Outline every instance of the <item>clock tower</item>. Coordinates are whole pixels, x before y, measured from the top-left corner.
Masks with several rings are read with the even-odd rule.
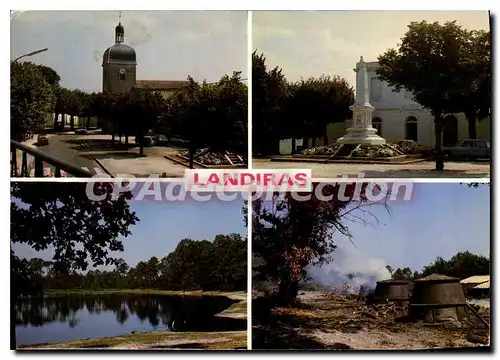
[[[124,28],[121,22],[121,14],[119,22],[115,29],[115,44],[107,49],[104,53],[102,66],[103,68],[103,77],[102,88],[103,92],[125,92],[131,90],[136,83],[136,54],[134,49],[124,43]]]

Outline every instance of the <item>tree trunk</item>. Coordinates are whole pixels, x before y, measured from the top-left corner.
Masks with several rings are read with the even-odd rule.
[[[129,140],[129,137],[130,136],[126,135],[125,139],[125,143],[128,147]]]
[[[442,136],[443,124],[443,120],[440,114],[434,117],[434,122],[435,142],[436,170],[441,171],[445,170],[444,169],[444,164],[442,148]]]
[[[324,129],[323,142],[324,140],[324,146],[328,146],[328,126],[325,126]]]
[[[296,140],[295,136],[292,137],[291,148],[291,154],[294,154],[296,151]]]
[[[74,117],[72,114],[70,117],[70,127],[71,131],[74,131],[74,125],[75,127],[74,121]]]
[[[113,132],[112,137],[112,143],[114,143],[115,139],[115,135]]]
[[[472,112],[470,113],[466,112],[465,115],[468,122],[468,131],[469,139],[475,139],[477,138],[476,121],[476,114]]]
[[[281,276],[279,284],[279,288],[278,292],[279,300],[283,305],[287,305],[291,304],[295,301],[298,294],[298,281],[291,280],[288,276],[288,274]]]
[[[194,161],[195,149],[194,147],[190,147],[189,163],[189,167],[190,169],[194,169]]]

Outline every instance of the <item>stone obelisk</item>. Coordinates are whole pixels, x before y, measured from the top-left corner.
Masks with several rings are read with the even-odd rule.
[[[337,139],[337,143],[344,144],[369,144],[374,145],[381,144],[385,144],[386,140],[376,134],[377,130],[372,127],[372,114],[375,109],[370,103],[369,96],[369,89],[368,76],[365,63],[362,56],[355,70],[357,72],[356,83],[356,100],[354,105],[350,106],[350,108],[353,112],[353,122],[351,127],[347,129],[347,133],[342,137]]]

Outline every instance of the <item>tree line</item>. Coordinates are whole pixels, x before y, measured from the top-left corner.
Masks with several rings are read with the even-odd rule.
[[[376,72],[379,78],[394,87],[394,91],[406,90],[412,93],[415,101],[434,115],[434,124],[436,159],[436,170],[443,170],[442,137],[444,119],[448,114],[464,113],[467,120],[470,139],[476,138],[476,123],[491,114],[491,35],[489,31],[464,29],[455,22],[447,22],[443,24],[422,21],[409,23],[407,31],[396,49],[389,49],[378,57],[379,67]],[[354,103],[354,91],[345,79],[335,76],[324,76],[317,78],[311,78],[294,83],[288,82],[279,65],[268,71],[264,55],[255,51],[252,56],[253,140],[253,150],[255,154],[270,154],[277,153],[279,140],[290,138],[299,138],[314,139],[322,137],[327,145],[326,128],[328,124],[343,122],[353,116],[348,107]]]
[[[246,277],[247,269],[247,240],[242,238],[238,233],[229,235],[217,235],[213,241],[185,239],[181,240],[173,252],[160,259],[155,256],[146,261],[139,261],[134,268],[129,266],[122,258],[118,258],[115,262],[112,270],[104,270],[94,269],[84,273],[77,271],[64,272],[52,261],[46,261],[39,258],[19,259],[27,275],[34,286],[40,290],[61,290],[80,289],[93,290],[116,289],[158,289],[169,290],[238,291],[245,290],[247,285]]]
[[[45,130],[47,114],[55,114],[55,120],[61,114],[69,114],[71,130],[75,128],[75,115],[84,120],[84,126],[88,129],[91,117],[98,117],[100,127],[105,119],[111,126],[113,139],[118,136],[121,143],[122,136],[128,145],[128,136],[135,136],[143,154],[142,137],[150,130],[171,137],[175,135],[189,142],[191,152],[204,147],[246,154],[247,132],[247,87],[241,77],[241,72],[235,72],[231,75],[224,75],[217,83],[196,82],[192,77],[188,77],[188,84],[182,89],[167,95],[163,92],[135,88],[126,92],[116,92],[88,93],[59,86],[61,78],[57,72],[49,67],[28,62],[11,62],[11,140],[24,141]],[[54,120],[54,130],[58,131],[59,124]]]
[[[458,252],[448,260],[438,257],[430,264],[426,266],[420,271],[413,271],[408,267],[393,269],[389,264],[386,268],[391,274],[391,278],[394,280],[403,280],[412,281],[433,274],[438,274],[445,275],[462,279],[477,275],[488,275],[491,273],[490,264],[490,259],[482,255],[475,254],[468,251]]]

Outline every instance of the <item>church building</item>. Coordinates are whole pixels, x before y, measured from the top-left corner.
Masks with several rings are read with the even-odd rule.
[[[160,91],[166,96],[173,92],[180,90],[188,84],[188,81],[174,81],[152,80],[137,80],[137,59],[135,50],[130,46],[124,43],[125,37],[125,31],[120,19],[115,29],[115,44],[104,51],[102,66],[103,70],[102,75],[102,92],[126,92],[131,90]]]
[[[377,129],[377,135],[386,139],[387,143],[393,143],[399,140],[410,139],[427,148],[433,148],[435,144],[434,129],[434,119],[430,111],[429,111],[413,100],[412,94],[406,91],[394,92],[392,87],[379,79],[376,73],[378,62],[366,62],[365,64],[368,75],[369,97],[371,105],[375,108],[373,113],[372,126]],[[443,132],[443,145],[448,146],[456,144],[458,141],[469,138],[467,121],[464,114],[451,114],[445,117]],[[353,120],[348,120],[342,123],[329,124],[327,131],[329,144],[336,143],[337,139],[343,136]],[[484,118],[476,124],[477,138],[490,140],[490,118]],[[360,68],[359,61],[353,71],[358,72]],[[355,88],[358,89],[358,83]]]

